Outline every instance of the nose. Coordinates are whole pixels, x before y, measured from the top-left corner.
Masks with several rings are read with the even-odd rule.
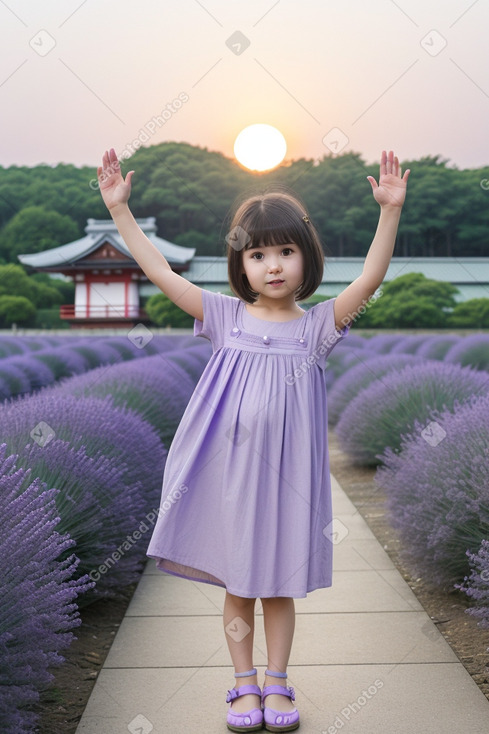
[[[268,259],[268,268],[269,272],[276,272],[281,269],[280,268],[279,262],[277,256],[274,254],[270,254],[269,258]]]

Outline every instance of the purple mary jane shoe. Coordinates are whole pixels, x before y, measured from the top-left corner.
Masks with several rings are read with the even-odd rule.
[[[243,713],[234,712],[230,707],[227,713],[227,725],[228,729],[234,732],[252,732],[261,730],[263,725],[263,712],[259,707]],[[245,685],[236,689],[234,688],[228,691],[226,699],[227,704],[231,702],[235,699],[247,694],[252,694],[261,695],[261,689],[256,685]]]
[[[288,732],[297,729],[300,725],[300,720],[299,713],[296,708],[290,712],[281,712],[264,706],[264,721],[266,730],[272,732]],[[292,687],[286,687],[278,685],[271,685],[264,688],[262,694],[262,700],[263,706],[265,697],[270,694],[277,694],[285,696],[289,698],[293,701],[295,700],[295,693]]]

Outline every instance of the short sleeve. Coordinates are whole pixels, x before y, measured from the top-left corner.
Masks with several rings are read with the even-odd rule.
[[[334,309],[334,305],[336,298],[332,298],[317,304],[310,309],[310,316],[312,320],[313,350],[317,360],[317,364],[325,370],[327,358],[335,346],[348,335],[351,324],[351,322],[338,331],[335,324]]]
[[[226,331],[232,329],[233,319],[233,314],[239,302],[238,298],[204,289],[202,289],[203,321],[196,319],[194,321],[194,336],[201,336],[208,339],[212,345],[213,353],[223,345],[223,337]]]

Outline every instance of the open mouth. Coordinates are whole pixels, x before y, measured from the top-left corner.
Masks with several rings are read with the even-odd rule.
[[[271,281],[267,284],[276,285],[280,284],[284,282],[283,280],[273,280],[275,281]]]

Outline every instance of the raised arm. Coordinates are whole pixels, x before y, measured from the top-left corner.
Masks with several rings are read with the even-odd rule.
[[[104,152],[102,166],[97,169],[99,184],[102,197],[120,234],[134,258],[148,278],[180,308],[199,320],[203,320],[202,289],[174,272],[166,259],[143,232],[132,215],[128,205],[131,189],[131,182],[134,171],[130,171],[124,180],[121,173],[118,159],[114,149]]]
[[[410,173],[409,169],[403,174],[397,157],[391,150],[387,156],[386,151],[382,151],[380,170],[379,183],[371,176],[367,177],[372,187],[374,197],[380,206],[380,215],[375,235],[365,259],[363,270],[362,274],[341,292],[337,297],[335,303],[335,322],[337,329],[341,329],[358,315],[358,309],[366,303],[383,281],[393,254],[398,227],[402,209],[405,200],[408,177]]]

